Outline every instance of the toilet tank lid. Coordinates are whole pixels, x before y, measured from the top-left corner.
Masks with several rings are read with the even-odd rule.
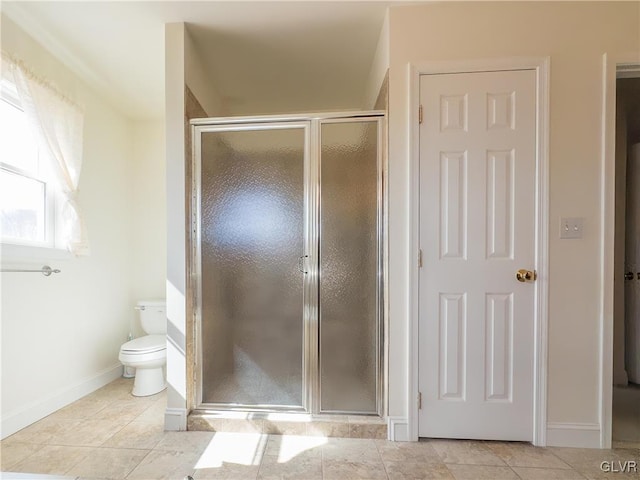
[[[153,299],[151,300],[139,300],[136,304],[137,306],[141,306],[158,307],[158,306],[162,307],[166,306],[166,301],[163,299]]]

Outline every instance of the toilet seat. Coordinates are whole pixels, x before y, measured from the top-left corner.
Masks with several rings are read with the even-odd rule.
[[[152,353],[166,350],[166,335],[147,335],[132,340],[126,343],[121,346],[121,353],[129,355],[139,355]]]

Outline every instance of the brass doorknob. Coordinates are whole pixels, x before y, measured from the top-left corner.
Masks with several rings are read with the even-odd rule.
[[[521,269],[516,272],[516,279],[521,282],[531,281],[535,281],[537,277],[536,272],[534,271],[530,271],[525,269]]]
[[[627,272],[626,274],[625,272],[624,278],[627,280],[632,280],[634,279],[634,275],[633,272]]]

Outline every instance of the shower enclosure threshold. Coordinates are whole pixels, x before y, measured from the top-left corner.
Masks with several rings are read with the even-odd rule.
[[[194,410],[188,415],[187,429],[191,431],[203,431],[249,433],[273,434],[278,435],[299,435],[354,438],[387,439],[387,424],[385,419],[378,416],[360,415],[332,415],[326,414],[314,415],[303,413],[262,412],[249,412],[218,410]]]

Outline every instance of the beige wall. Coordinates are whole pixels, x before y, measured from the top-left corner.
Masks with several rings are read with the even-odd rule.
[[[130,197],[132,201],[129,207],[130,219],[129,232],[133,254],[130,264],[131,296],[134,301],[165,298],[166,261],[166,211],[164,121],[160,120],[132,121],[132,158],[129,170]],[[134,322],[134,336],[143,335],[137,316]]]
[[[599,319],[600,245],[602,55],[637,52],[639,48],[639,4],[606,2],[567,3],[539,2],[459,3],[455,2],[391,8],[389,20],[390,42],[390,149],[389,153],[390,311],[390,416],[407,416],[407,331],[409,320],[407,293],[409,286],[409,243],[408,192],[409,188],[408,101],[408,63],[523,56],[551,57],[549,157],[550,161],[550,191],[549,234],[550,262],[548,406],[548,422],[599,424]],[[558,234],[560,216],[585,217],[584,236],[581,240],[560,240]]]
[[[2,49],[23,60],[34,72],[47,79],[84,107],[85,116],[82,172],[79,181],[79,203],[86,220],[91,252],[89,256],[76,258],[71,255],[37,254],[30,250],[18,264],[3,248],[1,265],[38,268],[45,264],[61,269],[61,273],[48,278],[32,273],[3,273],[0,277],[1,285],[2,369],[1,373],[2,389],[1,416],[3,437],[50,413],[120,375],[119,348],[126,340],[130,323],[135,317],[130,287],[131,262],[133,257],[129,227],[131,198],[129,184],[130,163],[132,159],[132,144],[131,121],[110,106],[97,94],[46,50],[6,17],[2,16]]]
[[[192,338],[192,333],[186,321],[187,302],[186,251],[186,238],[185,223],[187,216],[186,202],[188,168],[186,154],[185,126],[187,111],[187,91],[191,92],[209,116],[223,115],[221,98],[217,97],[215,87],[201,67],[200,55],[192,41],[185,23],[165,24],[165,91],[166,105],[165,134],[166,147],[167,251],[167,279],[166,283],[168,326],[167,372],[168,389],[165,428],[169,430],[186,430],[187,394],[187,338]]]
[[[365,87],[365,95],[363,101],[363,109],[367,110],[373,108],[376,102],[383,83],[387,76],[389,65],[389,11],[387,10],[380,32],[376,49]]]

